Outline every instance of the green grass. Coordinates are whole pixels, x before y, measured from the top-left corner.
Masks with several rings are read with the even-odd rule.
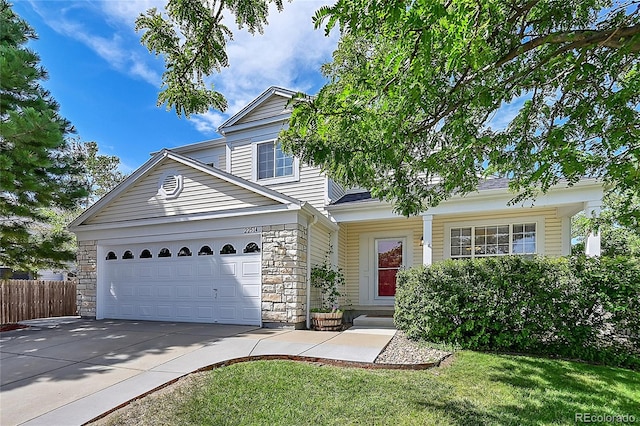
[[[175,391],[165,393],[161,398],[146,402],[145,415],[133,414],[138,424],[247,425],[261,424],[268,425],[453,425],[506,424],[519,425],[574,424],[575,413],[588,413],[600,415],[634,415],[640,422],[640,373],[629,370],[539,358],[488,354],[462,351],[457,353],[455,361],[448,367],[423,371],[367,370],[314,365],[284,361],[263,361],[237,364],[200,375]]]

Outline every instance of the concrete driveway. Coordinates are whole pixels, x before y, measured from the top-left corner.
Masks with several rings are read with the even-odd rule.
[[[275,354],[308,356],[353,361],[373,362],[392,337],[396,330],[380,329],[350,329],[343,333],[263,329],[246,326],[109,320],[84,320],[75,318],[30,321],[32,328],[0,333],[0,422],[3,426],[23,424],[34,425],[79,425],[161,385],[203,367],[219,362],[245,356]]]

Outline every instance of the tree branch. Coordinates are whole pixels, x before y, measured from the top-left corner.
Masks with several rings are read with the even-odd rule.
[[[596,44],[606,47],[618,49],[625,45],[621,39],[633,37],[640,34],[640,24],[623,28],[617,28],[605,31],[583,30],[576,30],[568,32],[561,32],[535,38],[513,49],[495,63],[494,66],[499,67],[519,56],[540,46],[546,44],[561,44],[569,42],[575,48],[583,47]],[[640,52],[640,42],[636,42],[629,47],[631,52]]]
[[[222,12],[224,8],[225,2],[224,0],[220,0],[220,4],[217,12],[214,18],[215,22],[218,23],[220,22]],[[213,5],[212,8],[213,10]]]

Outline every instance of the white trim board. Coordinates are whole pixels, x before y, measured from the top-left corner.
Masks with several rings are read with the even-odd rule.
[[[375,296],[376,276],[375,278],[376,268],[375,241],[379,239],[400,238],[405,239],[405,257],[404,268],[410,268],[413,264],[413,248],[414,234],[413,230],[400,230],[396,231],[389,231],[371,232],[360,234],[359,239],[359,279],[358,302],[361,305],[374,306],[393,306],[395,297],[385,297],[381,298]]]
[[[252,140],[251,145],[251,153],[252,157],[251,162],[251,169],[252,182],[258,183],[261,185],[272,185],[284,183],[299,182],[300,178],[300,166],[299,159],[295,155],[292,159],[293,174],[279,177],[275,177],[260,179],[258,177],[258,145],[269,143],[274,143],[274,150],[278,143],[278,138],[267,138],[263,140]]]

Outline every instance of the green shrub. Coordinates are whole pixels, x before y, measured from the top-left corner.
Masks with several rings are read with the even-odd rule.
[[[458,261],[449,260],[426,268],[422,266],[403,271],[398,276],[395,317],[396,326],[410,337],[450,344],[458,344],[467,349],[535,353],[582,359],[587,361],[640,368],[640,358],[638,347],[640,332],[640,261],[636,258],[589,258],[582,256],[567,258],[553,258],[508,256]],[[631,332],[631,337],[621,338],[623,331]]]

